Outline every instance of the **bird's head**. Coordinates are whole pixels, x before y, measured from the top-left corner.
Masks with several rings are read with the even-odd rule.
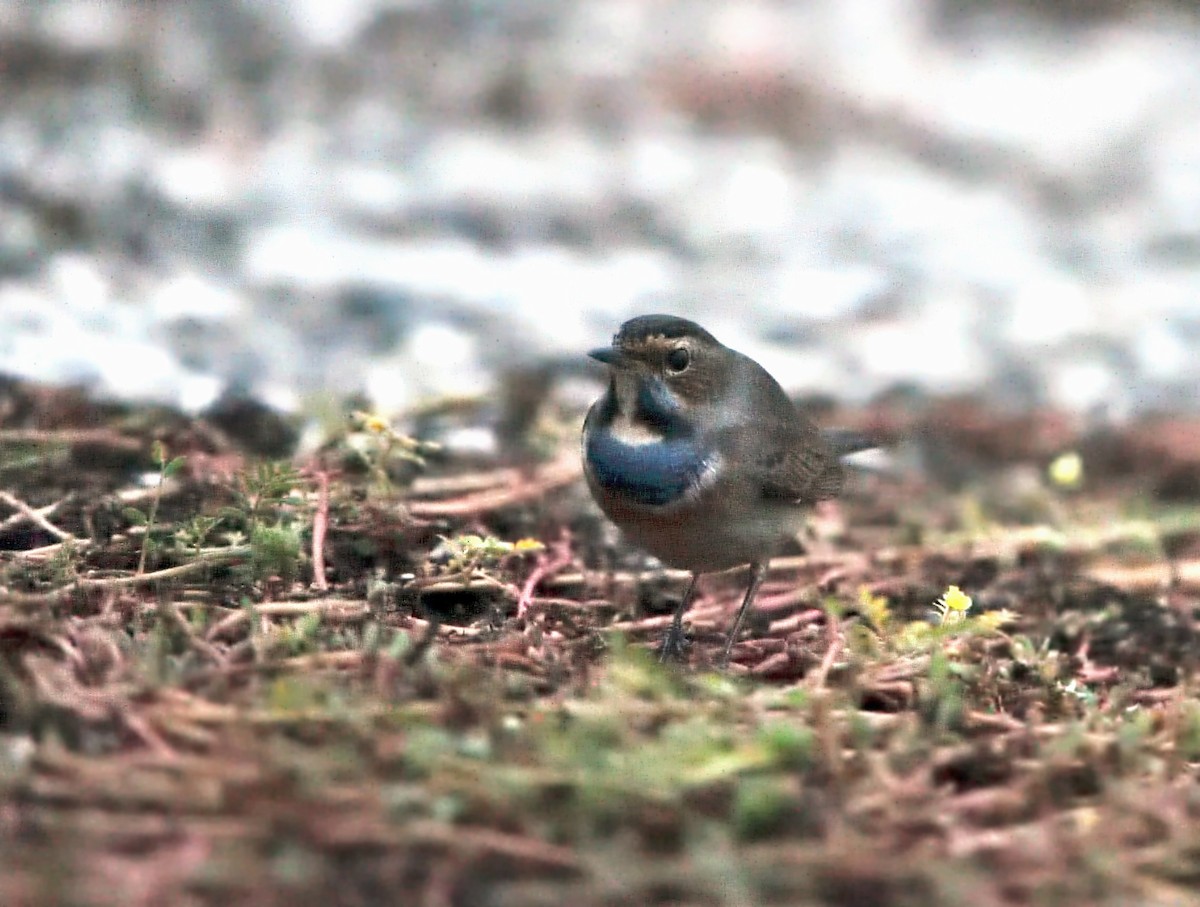
[[[590,357],[608,365],[612,371],[614,392],[619,410],[629,415],[652,416],[655,409],[672,409],[696,407],[712,402],[724,386],[730,367],[730,352],[705,329],[692,321],[669,315],[646,315],[625,322],[613,338],[612,345],[590,351]]]

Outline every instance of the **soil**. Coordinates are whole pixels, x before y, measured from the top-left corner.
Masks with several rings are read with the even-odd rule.
[[[746,572],[702,578],[683,663],[659,665],[656,650],[687,579],[626,548],[589,499],[578,464],[578,413],[549,411],[525,425],[526,439],[495,458],[436,449],[369,418],[338,431],[321,449],[280,462],[299,426],[253,407],[223,420],[90,401],[85,394],[8,381],[0,385],[0,897],[4,905],[561,905],[819,905],[1200,904],[1200,702],[1197,698],[1195,620],[1200,598],[1200,419],[1167,415],[1103,427],[1059,413],[1014,414],[975,399],[891,400],[853,411],[826,406],[819,421],[875,433],[889,453],[884,466],[857,471],[844,497],[814,511],[809,534],[776,558],[726,672],[715,668]],[[483,420],[484,409],[450,407],[439,419]]]

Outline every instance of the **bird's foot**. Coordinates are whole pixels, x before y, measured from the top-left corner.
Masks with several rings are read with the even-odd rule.
[[[689,643],[681,626],[673,624],[664,635],[659,652],[659,662],[664,664],[670,661],[684,661]]]
[[[727,640],[722,652],[722,654],[716,666],[720,672],[726,672],[728,671],[733,649],[737,639],[731,635]]]

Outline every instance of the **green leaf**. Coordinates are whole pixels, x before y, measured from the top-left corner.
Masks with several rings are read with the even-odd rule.
[[[298,568],[301,547],[299,535],[295,530],[285,527],[258,527],[251,536],[252,553],[251,558],[252,572],[257,579],[263,579],[271,575],[277,575],[286,583],[293,582]]]
[[[795,795],[784,780],[771,777],[749,777],[740,780],[735,792],[732,820],[735,833],[740,840],[754,840],[778,832],[784,825],[788,816],[795,813]]]
[[[137,508],[131,507],[127,507],[122,510],[122,514],[127,521],[132,525],[137,526],[143,526],[148,524],[148,517],[144,512]]]
[[[304,640],[310,640],[314,638],[320,629],[322,620],[322,615],[318,610],[304,615],[297,622],[297,629]]]
[[[813,761],[818,744],[815,732],[807,726],[791,722],[775,721],[763,726],[757,733],[757,742],[766,749],[776,763],[795,768],[807,768]]]
[[[173,459],[164,465],[163,470],[164,477],[171,477],[180,471],[186,463],[186,457],[182,456],[178,456]]]

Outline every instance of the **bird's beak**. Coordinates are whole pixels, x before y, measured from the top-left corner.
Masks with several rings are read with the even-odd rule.
[[[619,358],[619,351],[612,347],[601,347],[589,351],[587,355],[591,358],[605,364],[615,364]]]

